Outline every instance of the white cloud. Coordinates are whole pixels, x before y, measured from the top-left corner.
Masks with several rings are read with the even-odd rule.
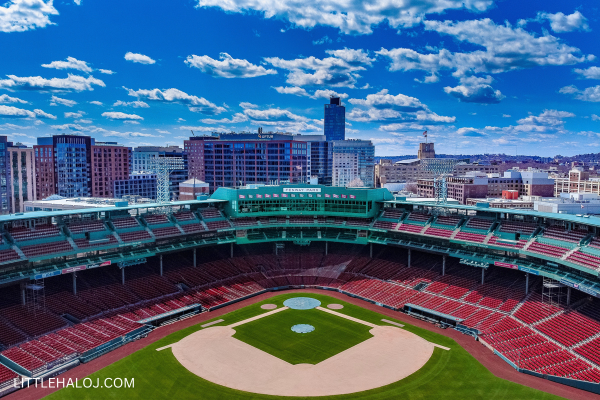
[[[64,115],[65,118],[80,118],[86,113],[82,111],[77,111],[79,112],[65,112]]]
[[[80,76],[69,74],[67,78],[56,78],[46,79],[39,76],[33,77],[18,77],[14,75],[8,75],[8,79],[0,80],[0,88],[5,89],[37,91],[83,91],[87,90],[92,91],[94,86],[106,87],[104,82],[91,76],[85,78]]]
[[[6,124],[0,124],[0,130],[14,130],[31,129],[34,127],[30,126],[22,126],[9,123],[4,123]]]
[[[177,122],[186,122],[186,120],[182,118],[179,118],[178,117]]]
[[[347,116],[347,120],[362,122],[413,122],[450,123],[455,121],[455,117],[440,116],[433,112],[424,104],[416,98],[400,94],[395,96],[388,93],[387,88],[375,94],[367,95],[366,99],[350,99],[349,101],[352,105],[365,107],[366,109],[355,107]]]
[[[98,69],[99,72],[104,74],[111,75],[115,74],[117,73],[111,70],[103,69]]]
[[[81,119],[73,121],[76,123],[91,124],[93,121],[89,119]]]
[[[77,102],[73,100],[64,99],[53,95],[50,101],[51,101],[51,106],[55,106],[62,105],[69,107],[73,107],[74,105],[78,104]]]
[[[108,131],[104,133],[103,132],[103,136],[108,137],[133,138],[131,137],[147,137],[160,138],[164,136],[159,135],[155,135],[147,133],[139,132],[122,132],[112,131]]]
[[[51,127],[52,129],[66,131],[66,130],[73,131],[89,131],[90,129],[77,124],[64,124],[60,125],[52,125]]]
[[[101,114],[101,115],[106,118],[113,120],[143,120],[143,117],[139,116],[135,114],[127,114],[120,112],[105,112]]]
[[[187,57],[185,63],[192,67],[199,68],[202,72],[215,77],[230,78],[247,78],[263,76],[264,75],[277,74],[277,71],[270,69],[266,69],[262,66],[253,64],[243,59],[234,59],[229,54],[222,52],[219,56],[220,61],[212,58],[206,55],[202,56],[192,55]]]
[[[555,126],[560,126],[564,125],[564,118],[571,118],[576,115],[570,112],[554,110],[544,110],[543,113],[538,116],[531,115],[525,118],[518,120],[517,123],[521,125],[536,125]]]
[[[307,97],[315,99],[328,99],[333,96],[335,97],[339,97],[343,99],[348,98],[348,94],[335,92],[335,91],[328,89],[323,90],[321,89],[315,91],[311,94],[303,88],[297,87],[273,87],[277,92],[283,94],[290,94],[303,97]]]
[[[197,0],[197,7],[217,7],[226,12],[244,13],[249,12],[258,12],[266,18],[276,18],[288,21],[295,26],[305,28],[311,28],[317,25],[322,25],[337,28],[343,33],[355,35],[372,33],[372,27],[380,24],[385,21],[392,27],[398,29],[411,27],[422,21],[426,14],[438,14],[451,9],[465,9],[471,11],[483,11],[492,6],[493,0],[381,0],[340,2],[334,0],[306,1],[300,2],[293,0],[230,0],[226,1],[218,0]]]
[[[470,127],[462,127],[464,128],[459,128],[456,132],[459,136],[468,137],[482,137],[489,136],[483,130]]]
[[[505,118],[511,118],[511,115],[507,114],[502,114],[502,117]]]
[[[269,126],[271,130],[287,132],[322,132],[323,126],[323,121],[312,119],[299,115],[293,113],[287,110],[276,108],[263,109],[251,108],[244,108],[244,113],[253,125],[262,126]]]
[[[149,108],[148,104],[142,101],[138,101],[126,102],[120,101],[116,101],[113,105],[113,107],[120,106],[130,106],[134,108]]]
[[[53,7],[53,0],[11,0],[0,6],[0,32],[21,32],[38,28],[42,28],[53,24],[48,17],[51,15],[59,15],[58,11]]]
[[[277,57],[265,58],[265,61],[276,67],[290,71],[287,76],[287,83],[297,86],[321,86],[344,87],[354,88],[357,81],[360,77],[359,71],[362,71],[371,66],[375,59],[368,57],[368,53],[361,49],[356,50],[344,48],[340,50],[327,50],[326,52],[333,56],[322,59],[318,59],[313,56],[305,58],[290,60],[284,60]]]
[[[168,103],[175,103],[188,106],[189,110],[195,112],[207,115],[217,115],[227,110],[224,107],[218,106],[204,98],[190,95],[180,90],[174,88],[163,90],[157,89],[145,90],[141,89],[136,91],[128,88],[123,88],[129,92],[127,93],[131,96],[148,101],[152,101]]]
[[[170,132],[165,130],[159,129],[155,129],[158,133],[165,134],[171,134]]]
[[[204,123],[209,124],[218,124],[233,123],[237,123],[244,122],[248,121],[248,117],[245,114],[241,113],[237,113],[233,115],[231,119],[224,118],[219,120],[215,119],[204,119],[200,120]]]
[[[135,125],[139,125],[140,123],[140,122],[133,120],[123,120],[123,123],[126,124]]]
[[[35,118],[36,114],[28,110],[21,109],[16,107],[0,105],[0,118]]]
[[[586,31],[590,31],[587,18],[582,15],[579,11],[575,11],[573,14],[567,15],[561,12],[554,14],[543,12],[539,12],[537,16],[537,20],[549,20],[553,31],[558,33],[569,32],[577,30]]]
[[[57,117],[51,114],[47,113],[40,109],[34,109],[34,112],[38,118],[45,119],[53,119],[53,120],[57,119]]]
[[[491,104],[498,103],[506,97],[498,90],[494,90],[490,85],[493,81],[492,77],[488,75],[486,78],[481,78],[473,76],[467,77],[461,77],[460,81],[461,85],[454,87],[445,87],[444,91],[451,96],[456,97],[459,101],[464,102]]]
[[[242,102],[238,105],[244,109],[251,108],[259,108],[258,105],[253,104],[253,103],[246,102]]]
[[[321,38],[317,40],[312,41],[312,44],[315,45],[320,45],[330,43],[332,43],[332,39],[331,39],[326,35]]]
[[[576,99],[588,102],[600,102],[600,85],[587,88],[583,90],[578,89],[575,85],[569,85],[571,86],[566,86],[560,89],[558,93],[567,94],[573,94]]]
[[[129,61],[135,62],[136,63],[147,64],[147,65],[156,63],[156,61],[148,56],[141,54],[137,53],[127,52],[124,58]]]
[[[570,65],[594,59],[593,55],[581,55],[579,49],[562,43],[559,39],[547,33],[539,37],[519,27],[514,27],[509,24],[497,25],[490,19],[455,21],[424,21],[425,30],[437,32],[442,35],[448,35],[459,41],[473,45],[475,49],[470,52],[452,52],[446,49],[439,49],[435,52],[424,54],[408,48],[382,49],[375,53],[390,59],[388,70],[393,71],[425,71],[428,75],[423,82],[434,82],[438,80],[438,74],[444,70],[451,71],[456,78],[469,77],[477,73],[494,74],[541,66],[551,66]],[[469,95],[469,89],[459,87],[451,93]],[[487,98],[499,98],[494,90],[487,88]]]
[[[592,114],[591,119],[594,121],[600,121],[600,116],[596,115],[597,114]]]
[[[574,72],[582,76],[583,78],[588,79],[600,79],[600,67],[594,66],[593,66],[586,69],[574,69]]]
[[[103,106],[103,103],[99,101],[91,101],[88,103],[100,106]]]
[[[73,57],[67,57],[67,61],[54,61],[49,64],[42,64],[42,67],[47,68],[59,69],[60,70],[71,69],[81,71],[87,73],[91,73],[93,70],[88,64],[87,62],[79,60]]]
[[[5,94],[1,95],[0,96],[0,103],[15,103],[28,104],[29,102],[23,100],[15,97],[11,97]]]
[[[226,129],[222,127],[217,127],[197,126],[180,126],[179,129],[181,130],[190,131],[207,132],[226,131]],[[187,139],[189,138],[185,137],[183,138]],[[178,138],[182,138],[180,137],[175,137]]]

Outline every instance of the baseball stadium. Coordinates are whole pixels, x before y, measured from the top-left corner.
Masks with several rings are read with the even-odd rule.
[[[584,215],[572,215],[419,201],[395,196],[385,189],[349,188],[301,184],[220,189],[196,200],[154,204],[119,204],[109,207],[59,211],[42,211],[0,216],[0,394],[8,399],[103,399],[108,398],[149,399],[259,399],[323,397],[329,399],[447,398],[504,399],[598,398],[600,390],[600,219]]]

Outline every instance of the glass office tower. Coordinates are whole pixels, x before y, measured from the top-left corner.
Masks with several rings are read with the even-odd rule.
[[[324,107],[324,132],[327,141],[340,140],[345,140],[345,107],[341,105],[341,101],[339,97],[330,97],[330,104],[326,104]]]

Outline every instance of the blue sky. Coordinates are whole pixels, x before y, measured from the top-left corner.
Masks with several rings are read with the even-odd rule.
[[[322,132],[323,107],[331,94],[340,94],[346,107],[347,137],[373,140],[380,156],[413,154],[426,129],[438,152],[532,154],[547,156],[600,152],[600,43],[598,39],[600,11],[597,1],[399,0],[338,1],[290,0],[60,0],[12,0],[0,6],[0,132],[11,140],[35,145],[35,137],[66,132],[88,134],[100,140],[115,141],[131,146],[147,144],[180,144],[194,130],[196,134],[218,131],[255,131],[260,126],[267,130],[309,134]]]

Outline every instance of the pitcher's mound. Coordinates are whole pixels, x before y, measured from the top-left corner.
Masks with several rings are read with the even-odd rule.
[[[434,349],[433,345],[420,337],[397,327],[385,326],[377,326],[370,330],[373,337],[330,358],[315,365],[305,364],[293,365],[232,337],[235,333],[234,329],[227,327],[213,327],[198,331],[184,338],[172,346],[173,354],[185,368],[204,379],[223,386],[243,391],[262,394],[284,396],[321,396],[353,393],[387,385],[402,379],[419,370],[430,358]]]

